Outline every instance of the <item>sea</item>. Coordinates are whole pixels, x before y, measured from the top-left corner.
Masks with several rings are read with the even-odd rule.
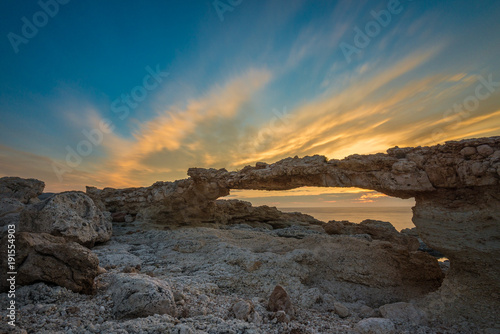
[[[278,209],[284,212],[299,212],[310,215],[319,220],[326,222],[333,220],[347,220],[354,223],[359,223],[366,219],[371,219],[385,221],[389,222],[399,231],[405,228],[411,228],[415,227],[412,221],[412,212],[411,207],[303,207],[297,208],[283,207]]]

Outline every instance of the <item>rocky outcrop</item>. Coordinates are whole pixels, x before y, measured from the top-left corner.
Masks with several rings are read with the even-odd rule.
[[[399,252],[399,248],[386,241],[362,239],[345,235],[326,235],[319,226],[295,226],[275,230],[238,224],[217,229],[204,227],[161,229],[155,224],[146,224],[130,233],[129,224],[117,224],[111,241],[95,247],[103,266],[106,259],[111,264],[106,272],[96,278],[96,294],[90,298],[57,286],[40,283],[18,288],[16,292],[18,327],[34,333],[42,331],[54,333],[79,332],[84,331],[98,333],[194,333],[198,332],[219,333],[351,333],[355,324],[364,318],[381,317],[378,310],[381,305],[412,299],[430,291],[428,281],[405,282],[408,273],[396,263],[387,260],[387,254]],[[457,327],[438,324],[419,325],[394,323],[392,327],[394,333],[483,333],[479,330],[460,321]],[[285,288],[294,310],[293,320],[284,310],[268,311],[269,298],[277,284]],[[156,303],[166,299],[168,305],[173,306],[172,300],[157,288],[166,283],[172,292],[177,312],[175,317],[163,313]],[[390,333],[390,319],[378,319],[380,323],[367,323],[363,333]],[[302,230],[303,237],[299,239],[279,236],[278,231]],[[414,267],[414,272],[423,273],[427,267]],[[6,294],[0,294],[0,304],[8,299]],[[5,320],[6,308],[2,307],[0,314]],[[433,284],[433,291],[439,286],[438,282]],[[137,275],[137,281],[127,279]],[[440,273],[438,268],[431,272]]]
[[[110,217],[100,211],[89,197],[81,192],[67,192],[59,194],[42,194],[44,183],[35,179],[3,178],[0,181],[0,221],[2,245],[7,245],[7,229],[14,232],[10,237],[14,241],[15,248],[9,248],[9,252],[15,251],[15,256],[11,257],[15,262],[13,273],[17,270],[16,285],[28,285],[39,281],[53,283],[67,288],[76,292],[93,293],[94,279],[98,273],[98,257],[83,245],[91,247],[94,243],[108,241],[111,236],[111,222]],[[2,267],[7,273],[7,247],[2,247]],[[6,288],[6,280],[2,279],[0,286],[3,292]]]
[[[195,182],[191,179],[186,179],[173,182],[157,182],[149,187],[120,189],[106,188],[101,190],[94,187],[87,187],[86,193],[99,205],[113,213],[121,212],[139,217],[143,221],[152,221],[164,223],[181,223],[188,222],[195,224],[210,222],[215,213],[215,200],[220,197],[228,195],[230,190],[215,182]],[[224,174],[224,171],[212,171],[216,174]]]
[[[274,228],[282,228],[293,225],[307,224],[320,225],[324,223],[309,215],[297,212],[291,213],[286,213],[279,211],[276,207],[262,206],[255,207],[249,202],[238,200],[216,200],[213,218],[213,222],[215,222],[226,225],[239,224],[243,223],[253,226],[268,226]]]
[[[139,220],[163,224],[183,226],[197,226],[205,224],[216,224],[227,225],[245,223],[254,226],[268,226],[274,228],[280,228],[296,224],[314,224],[319,225],[323,223],[309,215],[298,213],[283,213],[274,207],[264,206],[255,207],[249,202],[238,200],[215,200],[219,197],[229,195],[229,190],[222,187],[218,182],[204,184],[189,179],[173,182],[158,182],[148,188],[140,188],[118,189],[106,188],[102,190],[92,187],[87,187],[87,194],[97,203],[101,203],[103,210],[110,210],[114,222],[127,222],[127,217],[134,217]],[[214,174],[225,172],[212,170]]]
[[[47,282],[56,284],[69,289],[75,292],[80,292],[88,294],[92,293],[94,289],[94,279],[98,273],[98,257],[88,249],[74,242],[69,241],[63,238],[44,233],[35,233],[21,232],[16,234],[16,248],[15,261],[17,270],[16,281],[16,285],[28,285],[37,282]],[[1,268],[7,268],[6,264],[7,256],[7,247],[2,248]],[[1,286],[2,292],[7,290],[6,280],[2,279]],[[1,242],[2,246],[7,244],[6,236]]]
[[[440,315],[444,318],[469,317],[480,323],[494,323],[500,307],[499,293],[500,289],[500,241],[500,137],[492,137],[457,141],[431,147],[403,148],[396,147],[388,150],[387,154],[353,155],[341,160],[329,160],[321,156],[285,159],[270,165],[261,163],[253,167],[248,166],[238,172],[215,173],[211,170],[193,168],[187,172],[196,182],[225,183],[228,189],[286,190],[304,186],[335,187],[356,187],[375,190],[391,196],[406,198],[414,197],[416,201],[413,220],[419,235],[425,243],[450,259],[451,268],[439,292],[433,295],[436,305],[431,315]],[[472,314],[466,309],[478,309]]]
[[[2,177],[0,180],[0,199],[7,198],[11,198],[19,200],[21,203],[26,204],[32,200],[37,198],[37,196],[41,195],[45,187],[45,183],[41,181],[34,179],[25,179],[17,177]]]
[[[21,214],[19,230],[26,232],[47,233],[58,236],[62,236],[67,239],[79,243],[88,247],[92,247],[96,243],[101,243],[110,239],[112,232],[112,226],[110,216],[102,212],[85,193],[73,191],[56,194],[41,202],[28,206]]]
[[[421,237],[426,244],[444,254],[450,261],[450,268],[439,292],[433,294],[421,303],[429,309],[429,316],[443,313],[444,317],[452,319],[458,314],[473,320],[478,320],[476,314],[486,321],[492,322],[498,320],[494,313],[499,314],[500,309],[500,190],[498,186],[471,187],[456,189],[440,189],[434,193],[422,194],[416,197],[417,205],[413,208],[414,214],[413,219]]]
[[[378,191],[391,196],[416,199],[413,219],[419,235],[427,245],[441,252],[451,260],[451,269],[440,291],[432,296],[438,305],[432,314],[450,318],[469,316],[479,323],[494,323],[500,307],[498,292],[500,288],[500,266],[498,262],[500,253],[500,137],[492,137],[449,142],[431,147],[401,148],[397,147],[388,150],[387,154],[353,155],[341,160],[321,156],[288,158],[272,164],[257,163],[255,167],[248,166],[237,172],[229,172],[225,170],[194,168],[188,170],[189,179],[169,183],[159,182],[148,188],[87,190],[90,196],[99,200],[112,212],[126,206],[128,213],[140,212],[151,213],[150,217],[180,220],[188,223],[202,221],[204,217],[213,217],[216,205],[214,200],[228,194],[231,189],[283,190],[306,186],[329,187],[356,187]],[[472,315],[466,308],[478,309]]]
[[[323,225],[323,227],[326,233],[332,235],[338,234],[349,235],[367,235],[371,239],[387,241],[393,243],[407,247],[409,251],[415,251],[419,249],[420,244],[417,238],[400,233],[388,222],[367,219],[358,224],[347,221],[331,221]]]

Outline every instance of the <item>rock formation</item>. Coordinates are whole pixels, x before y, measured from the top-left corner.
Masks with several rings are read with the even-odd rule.
[[[96,243],[101,243],[110,239],[112,232],[112,226],[110,216],[103,213],[96,206],[90,197],[81,192],[63,192],[65,193],[56,194],[41,202],[28,206],[21,214],[19,230],[27,232],[46,233],[54,235],[62,236],[69,240],[74,241],[86,246],[91,247]]]
[[[141,274],[136,274],[128,275],[123,273],[119,273],[114,275],[113,279],[108,292],[114,303],[113,314],[117,318],[145,317],[156,314],[167,314],[175,316],[177,312],[173,294],[170,287],[166,282]]]
[[[20,286],[42,281],[56,284],[67,288],[73,291],[89,294],[93,292],[94,286],[94,279],[97,275],[99,261],[96,255],[86,248],[74,242],[68,241],[63,238],[44,233],[35,233],[21,232],[16,234],[16,253],[15,258],[17,271],[16,280],[16,284]],[[1,254],[1,269],[7,268],[6,264],[7,256],[7,247],[2,247]],[[7,291],[6,280],[2,279],[0,286],[0,291]],[[0,241],[2,245],[7,245],[6,237]]]
[[[60,285],[76,292],[93,293],[94,279],[98,273],[98,257],[84,246],[92,247],[96,243],[103,242],[110,239],[112,231],[110,216],[100,211],[89,196],[81,192],[70,192],[42,195],[45,184],[41,181],[33,179],[23,179],[15,177],[5,177],[0,179],[0,236],[3,254],[1,259],[2,277],[0,285],[0,291],[4,291],[8,288],[3,277],[7,271],[7,234],[8,229],[14,231],[15,251],[15,267],[17,274],[16,285],[27,285],[36,282],[48,282]]]
[[[21,203],[26,204],[30,202],[30,200],[35,199],[40,195],[41,195],[45,186],[44,182],[34,179],[25,179],[17,177],[2,177],[0,180],[0,199],[7,198],[11,198],[19,200]]]
[[[273,207],[263,206],[255,207],[249,202],[237,200],[215,200],[218,198],[229,194],[229,190],[218,183],[211,183],[195,182],[192,178],[173,182],[157,182],[150,187],[121,189],[106,188],[102,190],[92,187],[87,187],[87,193],[101,209],[111,211],[114,222],[126,222],[128,216],[144,222],[149,222],[172,225],[185,226],[196,226],[206,224],[219,224],[226,225],[244,223],[255,226],[265,224],[273,228],[280,228],[296,223],[315,224],[319,225],[323,223],[311,216],[300,213],[284,213]],[[225,174],[224,170],[217,171],[211,170],[214,174]]]
[[[41,195],[45,186],[44,182],[34,179],[25,179],[17,177],[2,177],[0,180],[0,240],[7,234],[8,225],[14,225],[17,230],[20,218],[20,214],[27,204],[39,202],[38,196]]]
[[[499,263],[500,251],[500,137],[456,141],[431,147],[403,148],[393,148],[388,150],[387,154],[353,155],[341,160],[329,160],[321,156],[285,159],[270,165],[261,163],[253,167],[246,167],[238,172],[216,173],[212,170],[193,168],[187,173],[198,183],[225,184],[227,189],[285,190],[305,186],[336,187],[356,187],[375,190],[391,196],[406,198],[414,197],[416,201],[413,220],[419,234],[425,243],[447,256],[451,262],[451,268],[439,293],[434,295],[436,302],[435,311],[450,316],[464,315],[475,317],[466,309],[472,307],[477,315],[474,320],[489,322],[494,322],[500,308],[500,267]]]
[[[150,187],[138,188],[117,189],[107,188],[100,190],[94,187],[88,187],[86,192],[98,206],[113,213],[123,212],[137,217],[144,221],[153,221],[165,223],[186,223],[194,224],[213,221],[216,209],[215,199],[228,195],[230,190],[215,182],[195,182],[191,179],[186,179],[173,182],[157,182]],[[217,171],[213,170],[213,174],[226,174],[225,170]]]
[[[419,249],[420,244],[417,238],[399,232],[388,222],[367,219],[358,224],[345,221],[331,221],[324,225],[323,227],[326,233],[332,235],[366,235],[371,239],[387,241],[393,243],[404,246],[410,251],[415,251]]]
[[[390,148],[386,154],[353,155],[341,160],[331,159],[321,156],[288,158],[272,164],[257,163],[255,167],[248,166],[237,172],[211,169],[193,168],[188,170],[189,179],[173,182],[159,182],[147,188],[136,188],[121,190],[88,188],[87,193],[97,201],[101,201],[112,213],[125,208],[127,213],[141,213],[159,221],[181,220],[185,222],[199,222],[208,217],[216,216],[216,199],[229,193],[230,189],[284,190],[307,186],[330,187],[355,187],[374,190],[400,198],[416,198],[413,220],[423,241],[431,247],[441,252],[451,260],[451,268],[440,290],[426,304],[435,307],[431,315],[440,314],[451,319],[458,316],[470,317],[477,322],[493,323],[500,309],[500,267],[499,263],[500,251],[500,137],[492,137],[448,142],[444,145],[410,148]],[[473,314],[466,309],[474,309]]]

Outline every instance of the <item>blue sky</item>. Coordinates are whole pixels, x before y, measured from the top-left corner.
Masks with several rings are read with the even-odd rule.
[[[290,156],[320,154],[339,159],[350,154],[382,152],[392,146],[434,145],[449,140],[500,134],[500,36],[500,2],[496,1],[256,1],[243,0],[197,1],[23,1],[5,0],[0,5],[0,55],[0,174],[44,179],[49,191],[84,189],[85,185],[123,187],[149,185],[158,180],[183,179],[189,166],[235,169],[260,161],[272,162]],[[391,204],[394,200],[361,190],[305,189],[284,193],[233,192],[233,196],[283,206],[357,205],[361,203]],[[103,126],[103,122],[113,127],[112,131]]]

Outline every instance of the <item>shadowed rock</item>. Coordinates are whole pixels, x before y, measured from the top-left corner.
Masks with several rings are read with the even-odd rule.
[[[74,242],[69,241],[63,238],[44,233],[35,233],[21,232],[16,234],[16,252],[15,261],[17,270],[16,281],[16,285],[28,285],[37,282],[47,282],[56,284],[76,292],[91,294],[94,289],[94,279],[98,273],[98,257],[88,249]],[[2,251],[2,268],[8,268],[5,262],[7,259],[7,246]],[[2,291],[7,291],[6,280],[2,279],[1,286]],[[7,236],[1,242],[2,246],[7,244]]]
[[[45,200],[36,204],[28,206],[21,214],[20,225],[20,231],[28,232],[47,233],[58,236],[62,236],[69,240],[74,241],[86,246],[91,247],[96,243],[101,243],[109,240],[112,233],[112,226],[110,217],[102,212],[86,194],[82,192],[63,192],[65,193],[56,194]]]
[[[408,247],[409,252],[418,250],[420,244],[417,238],[400,233],[388,222],[367,219],[358,224],[353,223],[346,221],[331,221],[323,225],[323,227],[326,233],[332,235],[338,234],[345,235],[358,235],[363,234],[368,235],[373,239],[387,241]]]
[[[0,199],[5,198],[11,198],[19,200],[21,203],[26,204],[32,199],[36,199],[40,195],[41,195],[45,187],[45,183],[41,181],[34,179],[25,179],[17,177],[2,177],[0,180]]]
[[[284,311],[288,316],[293,317],[295,313],[295,311],[289,296],[287,292],[284,288],[279,285],[277,285],[274,289],[269,299],[268,306],[268,310],[272,312]]]

